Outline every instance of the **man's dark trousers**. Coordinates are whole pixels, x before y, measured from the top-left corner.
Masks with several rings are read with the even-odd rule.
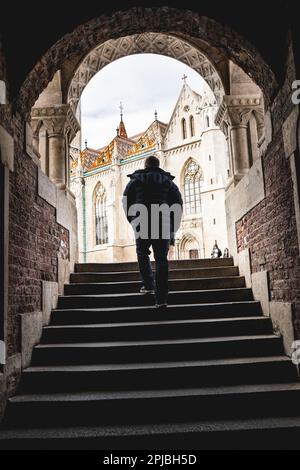
[[[163,239],[151,240],[138,238],[136,241],[136,248],[139,266],[144,286],[148,290],[155,290],[156,296],[156,303],[160,305],[167,303],[168,291],[168,258],[167,258],[170,245],[170,241]],[[154,282],[153,273],[149,256],[151,252],[149,249],[152,245],[155,262],[155,285]]]

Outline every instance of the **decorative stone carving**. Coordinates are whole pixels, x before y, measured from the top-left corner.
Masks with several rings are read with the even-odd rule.
[[[257,128],[257,137],[258,141],[264,136],[264,108],[262,96],[256,95],[242,96],[236,94],[231,96],[224,96],[215,120],[216,125],[218,125],[229,140],[231,151],[231,166],[233,169],[233,174],[234,180],[239,181],[248,171],[253,162],[250,157],[249,150],[251,146],[251,142],[249,142],[248,125],[252,115],[255,117]]]
[[[39,135],[42,124],[44,125],[47,132],[47,136],[49,147],[49,177],[57,186],[63,189],[66,185],[67,180],[66,169],[66,164],[67,152],[66,143],[70,143],[75,137],[80,128],[79,124],[76,117],[71,109],[69,105],[59,105],[59,106],[35,108],[32,111],[32,122],[34,146],[36,150],[39,145]],[[47,155],[42,156],[43,160],[47,158]],[[47,168],[46,163],[42,167]]]
[[[82,191],[82,187],[84,183],[84,182],[83,178],[79,177],[78,178],[74,178],[71,183],[71,190],[76,198],[77,198],[81,195]]]
[[[32,126],[34,135],[36,136],[40,128],[41,124],[44,124],[49,134],[62,134],[68,137],[69,143],[75,138],[77,133],[80,129],[80,126],[76,117],[69,105],[61,105],[59,106],[48,107],[42,108],[33,108],[31,116],[32,120]]]
[[[254,113],[256,118],[260,125],[263,125],[264,121],[263,98],[257,95],[241,96],[228,95],[223,97],[223,100],[219,108],[216,118],[215,123],[222,129],[224,121],[228,125],[234,126],[242,124],[246,126],[250,118],[252,112]]]
[[[218,73],[207,57],[196,48],[184,40],[165,34],[148,32],[109,40],[102,44],[88,55],[79,67],[71,83],[69,90],[68,101],[75,113],[81,95],[84,89],[93,76],[97,73],[104,67],[119,58],[139,53],[150,53],[163,55],[174,58],[188,65],[200,74],[204,78],[215,94],[217,102],[220,103],[224,94],[224,88],[222,82]]]

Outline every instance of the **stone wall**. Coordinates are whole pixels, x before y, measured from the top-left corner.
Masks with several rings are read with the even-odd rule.
[[[38,167],[29,156],[24,153],[21,148],[15,151],[15,171],[10,176],[9,231],[10,235],[9,246],[9,290],[8,331],[7,346],[9,355],[19,352],[20,334],[20,327],[19,314],[28,313],[42,310],[42,281],[58,282],[58,254],[65,260],[69,255],[69,234],[67,230],[56,222],[56,209],[39,196],[37,192]]]
[[[273,129],[273,138],[262,158],[265,189],[265,198],[239,220],[236,224],[237,247],[240,254],[249,248],[251,269],[252,273],[266,272],[268,276],[269,290],[269,301],[274,303],[278,302],[282,303],[282,309],[285,303],[291,304],[291,313],[296,335],[300,338],[300,267],[299,244],[297,229],[297,213],[299,209],[299,202],[294,197],[295,186],[293,182],[292,165],[286,148],[290,146],[290,142],[284,141],[295,137],[291,135],[285,136],[283,132],[284,123],[295,110],[291,98],[291,85],[295,76],[292,53],[290,53],[287,68],[286,83],[275,100],[271,110]]]
[[[18,113],[13,114],[9,86],[7,81],[4,57],[0,46],[0,79],[6,82],[6,104],[0,104],[0,161],[5,165],[6,185],[1,188],[5,195],[6,200],[4,237],[8,242],[5,251],[5,276],[1,283],[5,300],[0,312],[4,325],[4,338],[1,330],[1,339],[4,339],[6,348],[6,365],[0,367],[0,421],[4,411],[7,396],[13,393],[18,385],[21,370],[30,364],[32,349],[40,338],[43,325],[48,323],[51,309],[55,308],[60,286],[67,282],[72,263],[77,262],[77,240],[76,227],[77,223],[75,202],[67,190],[61,191],[40,171],[40,163],[32,148],[32,135],[29,127]]]
[[[4,321],[5,325],[4,334],[6,349],[6,363],[3,370],[0,370],[0,420],[5,406],[6,397],[16,390],[22,369],[29,366],[33,347],[40,341],[43,326],[49,323],[51,309],[56,308],[58,295],[62,292],[63,286],[69,279],[69,274],[77,260],[77,217],[74,196],[67,190],[60,190],[41,172],[39,161],[32,151],[32,142],[30,142],[30,133],[26,132],[28,124],[22,122],[15,116],[11,121],[12,125],[9,133],[0,123],[1,160],[6,166],[8,184],[4,189],[8,202],[7,213],[8,241],[6,274],[8,278],[7,289],[4,284],[7,301],[4,307]]]
[[[300,267],[299,249],[296,224],[295,209],[292,197],[293,191],[292,177],[289,162],[285,157],[282,140],[279,136],[278,143],[274,142],[263,160],[265,180],[266,198],[236,224],[238,247],[239,252],[250,248],[251,265],[252,273],[266,270],[269,274],[270,300],[284,302],[295,302],[298,310],[298,335],[300,335]]]

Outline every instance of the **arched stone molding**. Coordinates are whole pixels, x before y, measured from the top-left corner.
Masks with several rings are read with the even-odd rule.
[[[107,65],[120,58],[135,54],[144,53],[158,54],[173,58],[186,64],[199,73],[208,84],[215,95],[217,101],[220,105],[224,91],[224,87],[220,76],[212,62],[198,49],[186,41],[174,36],[160,33],[149,32],[110,40],[105,42],[88,54],[77,70],[71,83],[68,94],[68,100],[74,112],[76,111],[82,92],[94,75]]]
[[[194,156],[192,157],[188,157],[184,163],[181,170],[180,177],[180,184],[181,188],[183,187],[186,173],[187,169],[190,164],[194,162],[195,164],[199,166],[199,170],[198,170],[201,176],[200,177],[201,181],[203,181],[204,177],[203,171],[199,161]]]
[[[109,40],[127,36],[155,32],[178,37],[206,53],[222,77],[225,87],[225,92],[229,93],[228,82],[228,59],[244,70],[262,90],[268,106],[272,100],[279,87],[273,72],[257,50],[252,44],[229,27],[221,24],[211,19],[189,10],[179,10],[169,7],[152,8],[136,7],[129,10],[116,12],[110,15],[97,17],[77,27],[70,33],[64,36],[49,49],[28,75],[21,88],[14,107],[22,116],[28,116],[32,107],[41,93],[47,86],[57,71],[61,69],[62,75],[63,100],[66,104],[68,90],[75,73],[85,57],[94,49]]]
[[[179,249],[179,258],[182,259],[189,259],[190,255],[190,250],[197,250],[198,252],[198,257],[201,258],[201,242],[195,234],[189,233],[184,233],[179,241],[178,247]]]

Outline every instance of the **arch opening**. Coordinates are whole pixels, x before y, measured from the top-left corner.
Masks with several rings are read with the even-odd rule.
[[[253,45],[231,28],[226,25],[226,43],[230,45],[230,49],[223,46],[224,26],[212,19],[193,11],[177,9],[172,7],[164,7],[150,8],[136,7],[126,11],[115,12],[108,16],[102,16],[95,18],[84,24],[78,25],[72,32],[65,35],[46,52],[39,63],[33,68],[21,87],[16,103],[16,110],[22,115],[27,116],[38,97],[51,81],[58,71],[63,71],[62,88],[63,102],[67,103],[69,87],[76,71],[83,61],[95,48],[99,47],[107,41],[126,37],[130,35],[142,35],[146,33],[154,33],[171,35],[184,41],[193,46],[197,50],[205,53],[216,67],[221,76],[226,94],[230,87],[230,79],[226,62],[231,61],[239,67],[261,88],[268,106],[279,88],[273,71]],[[242,44],[244,55],[240,54]],[[131,19],[135,18],[134,27]]]
[[[146,53],[157,54],[173,58],[187,65],[196,71],[207,83],[215,95],[217,102],[220,104],[225,91],[221,77],[211,60],[197,48],[180,38],[167,34],[150,32],[148,33],[138,34],[109,40],[97,47],[86,56],[76,71],[69,87],[68,94],[68,102],[75,113],[82,93],[82,92],[92,78],[96,74],[103,68],[114,61],[124,57],[136,54]]]
[[[179,254],[178,259],[184,260],[201,259],[203,256],[203,252],[201,248],[201,245],[199,241],[195,236],[188,234],[186,234],[179,243]]]
[[[192,147],[197,148],[198,140],[209,147],[209,137],[204,137],[203,125],[208,133],[221,129],[225,137],[218,137],[223,161],[218,163],[217,169],[212,163],[210,169],[206,174],[211,187],[218,185],[224,189],[230,179],[233,184],[238,183],[247,173],[260,154],[259,145],[264,139],[264,102],[268,102],[269,98],[267,89],[260,90],[249,76],[248,63],[243,64],[245,72],[236,65],[239,62],[232,52],[225,50],[211,36],[211,32],[201,33],[196,39],[195,30],[182,34],[176,19],[171,33],[159,26],[143,25],[140,30],[125,34],[127,24],[112,38],[94,35],[87,49],[82,48],[73,59],[69,58],[67,67],[63,64],[46,90],[38,99],[33,109],[32,115],[34,119],[34,138],[37,149],[41,148],[37,122],[42,116],[38,113],[41,107],[54,102],[55,112],[64,107],[59,131],[64,137],[64,142],[57,142],[57,131],[54,139],[50,139],[54,131],[49,133],[49,149],[54,147],[56,161],[58,147],[64,148],[65,160],[59,171],[54,172],[54,182],[62,187],[70,185],[69,166],[71,167],[71,179],[76,174],[76,185],[71,187],[76,194],[88,160],[96,172],[99,167],[110,172],[115,164],[125,164],[125,159],[118,157],[120,147],[125,148],[127,157],[135,157],[140,148],[163,153],[171,151],[172,134],[174,134],[174,121],[162,127],[159,123],[160,144],[154,124],[134,145],[126,143],[127,135],[123,128],[118,128],[117,137],[125,139],[117,144],[115,140],[110,143],[100,155],[92,149],[81,149],[80,120],[80,97],[92,78],[105,67],[121,58],[141,54],[154,54],[174,58],[189,66],[198,73],[206,82],[213,94],[214,102],[206,97],[192,114],[186,105],[186,112],[181,120],[181,137],[184,145],[194,140]],[[192,216],[195,212],[201,213],[201,188],[200,179],[184,186],[187,216]],[[212,217],[212,224],[218,226],[219,217]],[[272,73],[269,69],[272,86],[276,86]],[[247,43],[245,48],[253,53],[253,48]],[[249,90],[249,95],[245,98],[240,93]],[[111,191],[117,195],[119,190],[115,187]],[[255,79],[255,69],[251,68],[251,74]],[[249,116],[245,122],[246,107]],[[264,63],[263,74],[268,68]],[[210,201],[214,201],[214,196],[209,195]],[[232,31],[233,38],[237,38],[237,34]],[[93,27],[100,23],[97,18]],[[196,22],[202,21],[192,15]],[[49,86],[51,92],[47,101]],[[213,153],[207,148],[207,155]],[[253,116],[258,123],[255,127]],[[205,253],[210,252],[206,246]],[[117,236],[113,233],[112,240]],[[191,189],[188,196],[187,189]],[[49,161],[53,160],[50,154]],[[238,120],[242,121],[241,127]],[[246,137],[241,134],[246,133]]]

